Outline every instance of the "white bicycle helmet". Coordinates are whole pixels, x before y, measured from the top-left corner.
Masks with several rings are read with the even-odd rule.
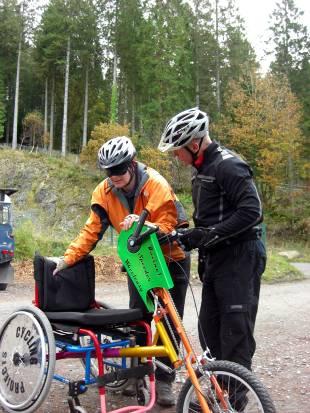
[[[208,132],[208,128],[209,122],[207,114],[196,107],[183,111],[175,116],[167,123],[158,146],[158,149],[162,152],[170,151],[181,148],[185,146],[194,139],[200,138],[202,139]]]
[[[126,163],[130,163],[136,154],[135,148],[131,141],[128,137],[123,136],[111,139],[101,146],[98,152],[98,162],[100,169],[109,169],[122,164]]]

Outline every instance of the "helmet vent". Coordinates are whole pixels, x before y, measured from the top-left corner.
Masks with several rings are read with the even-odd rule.
[[[130,139],[126,137],[118,137],[111,139],[107,142],[99,149],[98,154],[98,161],[100,169],[109,169],[122,164],[129,162],[131,162],[135,155],[136,155],[136,151]]]
[[[188,125],[186,123],[182,123],[180,124],[175,127],[175,131],[180,131],[186,127]]]
[[[158,146],[159,150],[164,152],[181,148],[185,146],[195,138],[200,139],[204,138],[208,131],[208,117],[206,113],[195,107],[182,112],[173,117],[167,124]]]
[[[200,132],[204,130],[205,128],[205,123],[203,123],[200,128],[199,131]]]

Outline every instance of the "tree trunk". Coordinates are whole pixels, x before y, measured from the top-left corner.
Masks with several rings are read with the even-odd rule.
[[[220,63],[219,54],[220,50],[219,41],[218,19],[218,0],[216,0],[216,50],[216,94],[217,110],[219,115],[221,111],[221,106],[220,87]]]
[[[114,57],[113,76],[112,92],[111,96],[110,115],[110,123],[112,123],[112,124],[117,122],[118,105],[117,104],[117,56],[115,51]]]
[[[292,156],[289,152],[288,157],[288,179],[289,195],[290,199],[291,215],[291,224],[292,228],[293,228],[295,216],[295,211],[294,192],[294,169]]]
[[[132,118],[131,123],[131,131],[132,135],[134,135],[136,131],[135,128],[135,94],[133,90],[132,97],[132,107],[131,120]]]
[[[196,1],[195,4],[195,15],[196,25],[194,34],[194,38],[195,46],[194,44],[195,50],[195,65],[196,71],[195,69],[196,75],[196,82],[195,93],[196,97],[195,98],[196,102],[196,106],[199,107],[200,105],[200,74],[199,67],[200,59],[199,60],[198,44],[199,42],[197,30],[198,32],[198,16],[199,12],[198,7],[198,1]]]
[[[48,79],[46,76],[45,85],[45,102],[44,119],[44,134],[43,138],[44,144],[44,148],[46,148],[46,143],[48,124]]]
[[[20,68],[21,49],[22,39],[22,35],[21,33],[18,49],[17,65],[16,76],[15,98],[14,105],[14,112],[13,127],[12,148],[12,149],[16,149],[17,145],[17,131],[18,113],[19,93],[19,88]]]
[[[128,89],[126,85],[124,87],[124,124],[128,124]]]
[[[196,96],[196,106],[199,107],[200,105],[200,95],[199,78],[199,71],[198,64],[196,61],[196,92],[195,90]]]
[[[49,139],[50,137],[49,144],[49,153],[51,154],[53,150],[54,132],[54,114],[55,88],[55,74],[53,74],[52,80],[51,91],[50,118],[50,126]]]
[[[83,132],[82,147],[85,147],[87,144],[87,133],[88,113],[88,78],[89,72],[88,63],[86,67],[85,82],[85,87],[84,106],[84,111],[83,128]]]
[[[64,101],[63,119],[62,138],[62,144],[61,155],[64,156],[66,155],[67,133],[67,122],[68,104],[68,100],[69,80],[70,58],[70,37],[68,39],[67,48],[66,61],[65,76],[65,80]]]
[[[10,117],[10,113],[8,110],[7,115],[6,131],[6,144],[9,145],[10,129],[10,121],[11,121]],[[8,100],[9,102],[9,99]]]

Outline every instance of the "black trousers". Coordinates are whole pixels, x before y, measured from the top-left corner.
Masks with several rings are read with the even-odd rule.
[[[199,317],[199,334],[200,344],[204,350],[208,346],[212,355],[215,359],[234,361],[250,369],[256,346],[255,340],[253,335],[259,299],[261,279],[266,263],[266,254],[264,246],[261,240],[249,240],[230,246],[226,246],[215,251],[208,253],[206,257],[202,294],[202,299]]]
[[[174,283],[174,287],[169,291],[175,304],[177,310],[181,318],[183,318],[184,308],[186,295],[190,273],[190,257],[189,255],[183,260],[169,263],[168,266],[170,273]],[[142,309],[144,316],[144,320],[150,324],[152,320],[152,313],[147,312],[147,310],[138,292],[129,277],[127,277],[129,294],[129,307]],[[175,378],[175,374],[174,372],[170,374],[162,369],[157,368],[155,372],[155,376],[157,380],[169,382],[173,382]],[[141,345],[145,345],[145,334],[142,333],[137,335],[137,344]],[[158,358],[161,362],[172,368],[169,358]],[[174,328],[173,329],[174,333],[179,345],[180,340]],[[172,323],[169,324],[173,327]],[[160,341],[158,343],[160,346]]]

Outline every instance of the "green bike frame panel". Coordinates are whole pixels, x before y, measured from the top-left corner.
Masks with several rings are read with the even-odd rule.
[[[128,231],[121,231],[118,240],[118,254],[127,272],[135,286],[147,308],[151,312],[155,310],[153,300],[148,294],[149,291],[154,288],[160,288],[171,289],[174,285],[160,246],[155,233],[152,234],[143,241],[138,251],[134,253],[129,252],[127,246],[129,237],[133,234],[137,224],[135,223]],[[141,235],[149,227],[145,226],[142,228]]]

